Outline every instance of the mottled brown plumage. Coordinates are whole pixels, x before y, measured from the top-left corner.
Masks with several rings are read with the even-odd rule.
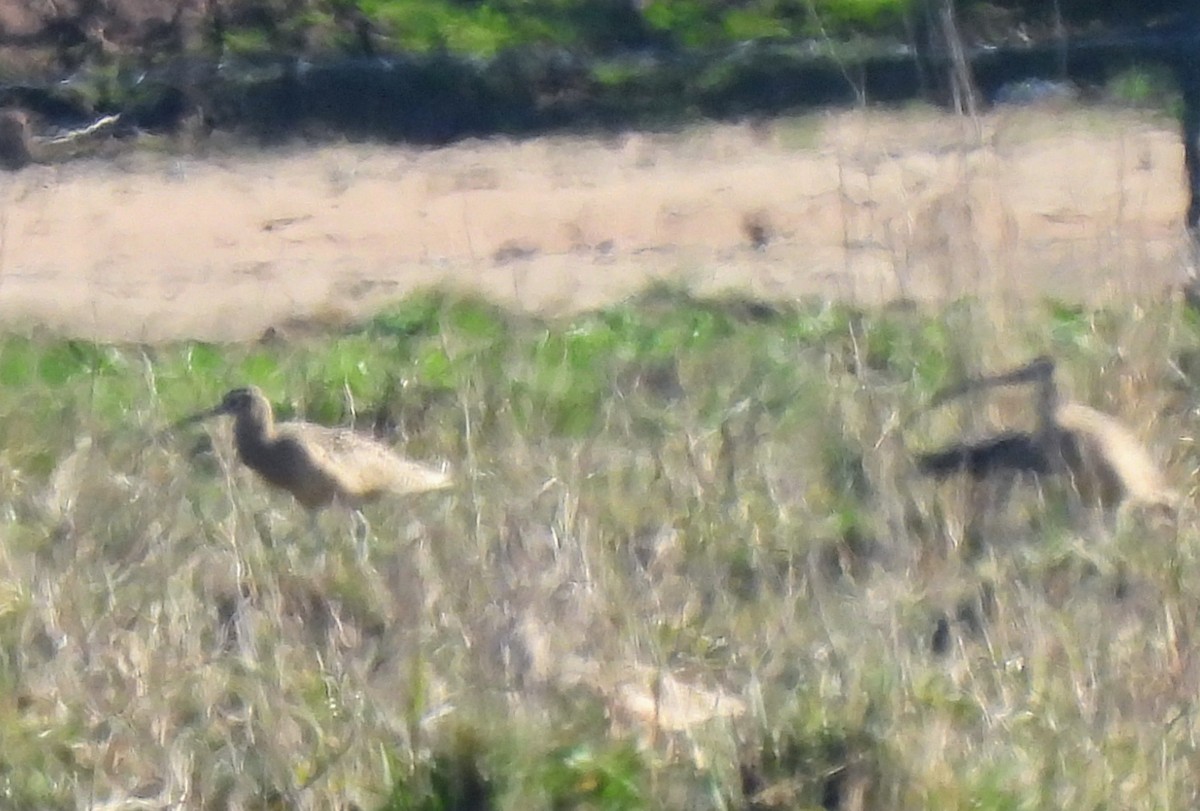
[[[270,403],[258,388],[252,386],[231,390],[217,407],[189,418],[185,422],[223,415],[233,415],[236,448],[242,461],[268,483],[289,492],[306,508],[315,511],[336,501],[355,508],[386,493],[402,495],[440,489],[450,486],[453,480],[446,472],[402,458],[385,445],[347,428],[328,427],[300,421],[275,422]]]

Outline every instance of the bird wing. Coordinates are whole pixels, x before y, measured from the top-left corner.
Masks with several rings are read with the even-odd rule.
[[[280,426],[280,434],[290,434],[301,440],[308,448],[314,464],[318,466],[337,482],[343,497],[353,500],[368,500],[386,492],[401,494],[417,493],[449,487],[452,482],[451,476],[445,471],[403,458],[386,446],[370,438],[346,428],[334,428],[309,424],[286,423]]]

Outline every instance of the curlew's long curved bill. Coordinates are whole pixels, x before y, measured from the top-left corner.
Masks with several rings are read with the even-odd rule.
[[[152,434],[152,441],[162,441],[167,439],[176,432],[182,429],[220,414],[219,405],[217,408],[209,409],[190,415],[172,423]]]
[[[1055,369],[1055,362],[1048,356],[1039,356],[1027,364],[1012,370],[993,375],[970,379],[941,390],[933,396],[928,407],[934,408],[971,392],[1004,386],[1032,383],[1044,383],[1052,380]]]
[[[225,414],[227,411],[224,402],[212,408],[201,411],[183,418],[169,426],[168,430],[177,430],[211,418]]]

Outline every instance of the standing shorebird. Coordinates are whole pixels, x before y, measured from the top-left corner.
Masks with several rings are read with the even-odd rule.
[[[405,495],[446,488],[452,484],[452,477],[446,472],[402,458],[385,445],[347,428],[330,427],[299,421],[276,423],[270,402],[256,386],[232,389],[216,407],[187,418],[178,424],[183,425],[222,415],[233,415],[235,444],[240,459],[270,485],[287,491],[315,517],[317,511],[335,502],[350,506],[363,525],[365,543],[365,519],[359,510],[363,505],[387,493]]]
[[[1169,487],[1158,465],[1129,429],[1113,417],[1083,404],[1061,401],[1054,378],[1055,366],[1053,359],[1042,355],[1023,367],[997,375],[970,380],[939,393],[933,400],[932,408],[975,390],[1021,384],[1036,385],[1036,427],[1032,433],[1011,432],[976,443],[956,443],[946,448],[917,456],[918,469],[939,479],[963,470],[978,481],[994,477],[1008,479],[1020,472],[1067,476],[1083,500],[1107,507],[1140,505],[1174,511],[1180,497]]]

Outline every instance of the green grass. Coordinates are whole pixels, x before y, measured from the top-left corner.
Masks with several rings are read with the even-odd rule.
[[[334,4],[320,0],[308,0],[277,16],[274,33],[235,25],[224,32],[224,44],[235,49],[255,45],[272,34],[285,45],[302,39],[299,34],[330,44],[352,45],[345,24],[361,15],[392,49],[421,52],[442,50],[487,57],[505,49],[553,44],[595,54],[653,42],[691,47],[723,46],[750,38],[873,32],[903,33],[903,16],[910,6],[909,0],[822,0],[809,4],[791,4],[760,0],[734,5],[708,0],[681,0],[648,3],[641,11],[584,0],[542,0],[536,3],[502,0],[465,4],[439,0],[415,3],[404,0],[356,0]],[[346,13],[353,7],[359,14]]]
[[[1169,115],[1173,118],[1181,119],[1184,111],[1180,88],[1176,79],[1165,66],[1151,64],[1132,67],[1120,72],[1108,81],[1106,87],[1106,94],[1117,103],[1160,111]]]
[[[9,335],[0,345],[0,806],[56,809],[142,798],[189,807],[435,809],[1190,807],[1195,796],[1195,680],[1190,649],[1200,605],[1191,498],[1198,320],[1178,301],[1091,311],[1052,302],[1014,314],[968,300],[934,313],[913,306],[864,311],[840,305],[695,298],[680,288],[660,287],[601,311],[548,322],[435,290],[398,303],[356,330],[288,343],[119,347]],[[1018,402],[922,415],[934,391],[965,374],[1007,365],[1051,351],[1075,397],[1122,417],[1153,448],[1190,504],[1171,530],[1133,514],[1115,523],[1071,509],[1063,488],[1020,486],[1007,508],[973,517],[964,486],[915,480],[909,451],[943,442],[962,428],[1020,422]],[[165,429],[246,382],[262,386],[281,415],[374,429],[417,459],[450,461],[459,483],[453,491],[370,505],[370,561],[357,560],[348,515],[330,510],[311,534],[301,510],[236,464],[226,426]],[[965,543],[972,525],[984,545]]]

